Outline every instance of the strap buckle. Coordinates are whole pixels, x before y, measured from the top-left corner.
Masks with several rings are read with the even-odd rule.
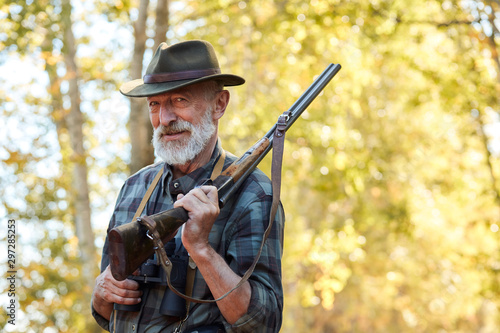
[[[287,123],[290,118],[290,111],[285,111],[283,114],[278,117],[278,120],[276,124],[276,128],[275,135],[278,137],[283,137],[286,130]]]

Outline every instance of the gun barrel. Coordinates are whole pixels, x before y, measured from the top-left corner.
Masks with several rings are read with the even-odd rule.
[[[331,80],[341,69],[341,64],[330,64],[327,67],[295,102],[289,109],[290,115],[285,127],[286,132],[321,92]],[[255,161],[250,168],[248,168],[242,177],[229,189],[219,198],[219,206],[223,207],[228,200],[233,196],[235,191],[240,187],[243,182],[257,166],[272,148],[273,136],[277,126],[276,124],[267,132],[268,133],[264,136],[268,138],[270,143],[259,157]]]

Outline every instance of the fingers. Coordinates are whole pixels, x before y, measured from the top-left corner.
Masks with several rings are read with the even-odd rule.
[[[118,281],[114,279],[108,266],[105,270],[96,280],[95,295],[107,303],[115,303],[131,305],[134,304],[138,304],[141,300],[142,292],[139,288],[139,285],[136,281],[127,279],[122,281]]]
[[[192,254],[199,249],[201,251],[207,247],[210,232],[220,212],[218,204],[218,195],[216,187],[212,186],[202,186],[192,190],[187,194],[174,203],[174,207],[182,207],[188,212],[189,220],[183,225],[182,234],[182,241],[186,249]]]
[[[206,194],[206,196],[211,200],[209,201],[216,203],[214,204],[218,205],[218,192],[216,187],[214,186],[203,186],[199,188]]]
[[[217,188],[214,186],[202,186],[198,188],[203,192],[203,193],[208,200],[212,203],[216,205],[218,204],[218,195]]]
[[[202,203],[205,204],[214,204],[206,194],[210,192],[207,189],[208,186],[203,186],[205,187],[200,187],[192,190],[190,193],[191,194],[198,200]]]
[[[215,193],[210,190],[198,188],[192,190],[186,195],[181,198],[174,203],[174,208],[181,207],[188,211],[189,218],[188,222],[192,222],[195,221],[200,222],[209,220],[214,222],[220,211],[217,200],[218,199],[216,190]],[[208,191],[208,196],[204,191],[204,190]]]
[[[173,204],[175,208],[179,207],[183,207],[187,210],[191,212],[198,210],[205,205],[212,206],[216,206],[218,212],[218,195],[216,187],[212,186],[202,186],[192,190],[186,195],[179,194],[177,197],[177,201]],[[207,210],[207,207],[203,208]]]

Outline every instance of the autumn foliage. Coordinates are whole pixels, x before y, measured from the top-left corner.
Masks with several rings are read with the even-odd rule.
[[[283,171],[282,199],[286,214],[283,280],[286,294],[282,332],[495,332],[500,326],[500,62],[500,2],[492,0],[455,1],[316,0],[198,1],[182,0],[169,2],[169,25],[165,40],[206,39],[215,46],[223,71],[242,75],[248,83],[231,89],[231,102],[220,124],[223,148],[240,155],[267,131],[281,113],[290,106],[329,63],[341,63],[342,70],[287,134]],[[116,92],[121,83],[127,81],[139,5],[149,4],[147,15],[154,18],[156,1],[93,1],[75,2],[40,0],[19,4],[15,1],[0,0],[0,125],[0,191],[2,216],[17,219],[19,227],[18,290],[18,327],[9,327],[4,315],[0,322],[7,332],[100,332],[89,313],[91,286],[85,278],[81,232],[76,227],[79,188],[73,186],[76,164],[86,164],[95,256],[99,257],[113,205],[123,180],[127,177],[130,158],[130,136],[126,129],[130,102]],[[73,104],[80,103],[83,153],[74,155],[69,114]],[[68,67],[65,29],[73,29],[78,97],[70,98],[70,81],[74,79]],[[152,20],[145,20],[146,47],[145,62],[151,57],[155,27]],[[260,168],[269,174],[269,159]],[[4,291],[8,282],[2,281],[0,287]],[[97,271],[98,262],[89,264]]]

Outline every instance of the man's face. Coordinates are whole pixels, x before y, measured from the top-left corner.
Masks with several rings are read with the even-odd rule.
[[[183,165],[192,160],[203,150],[216,131],[216,124],[213,114],[214,106],[211,102],[206,100],[201,84],[190,86],[173,91],[147,98],[150,115],[150,119],[154,128],[153,143],[157,155],[170,165]]]

